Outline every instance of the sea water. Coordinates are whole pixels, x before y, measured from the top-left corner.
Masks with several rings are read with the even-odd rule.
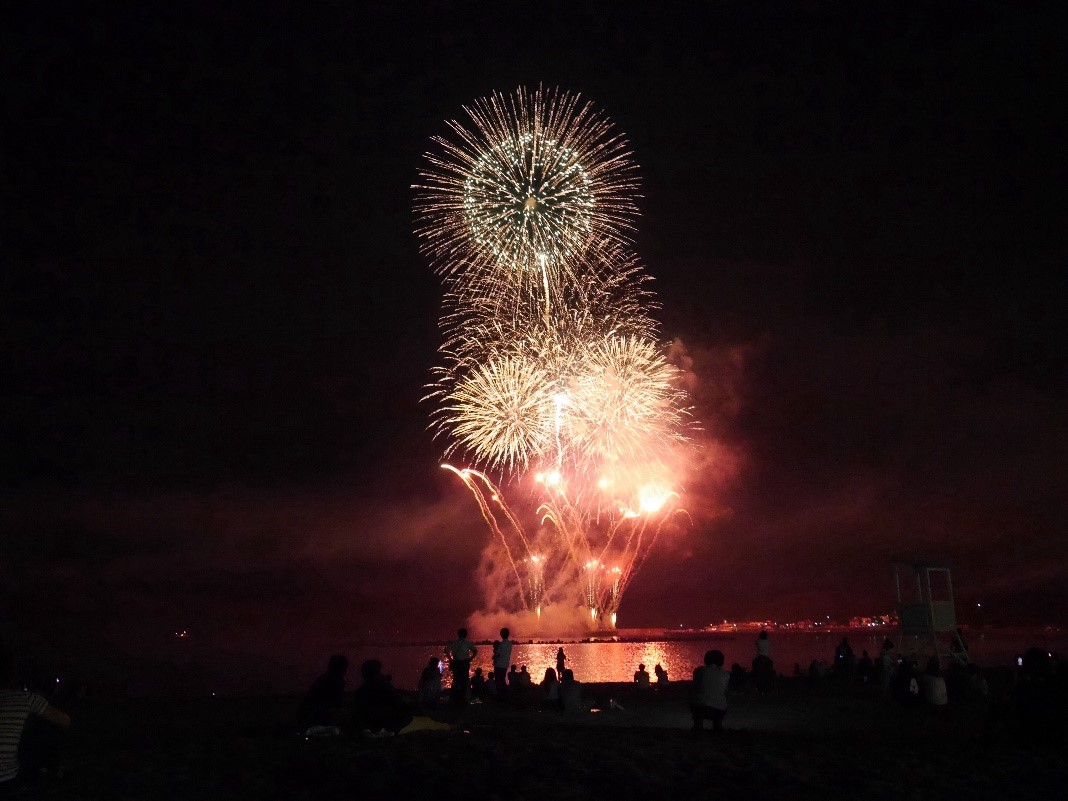
[[[520,639],[513,648],[512,664],[526,665],[534,683],[541,682],[547,668],[555,668],[558,648],[563,647],[566,658],[565,666],[573,671],[577,680],[585,682],[630,682],[640,663],[652,674],[657,663],[667,670],[670,679],[689,679],[694,668],[702,663],[705,651],[715,648],[724,653],[726,666],[737,662],[748,669],[756,652],[757,631],[724,634],[716,633],[684,639],[651,639],[647,641],[570,641],[529,643]],[[820,633],[789,631],[769,633],[776,672],[791,675],[796,663],[804,672],[815,658],[833,663],[836,645],[846,636],[857,659],[866,650],[874,660],[885,638],[900,642],[896,631],[889,629],[861,629]],[[1012,664],[1014,657],[1033,645],[1063,654],[1068,652],[1068,634],[1062,630],[998,630],[966,633],[971,658],[982,667]],[[442,643],[421,645],[355,645],[345,650],[354,666],[350,682],[358,682],[358,665],[365,659],[379,659],[398,687],[412,688],[430,658],[446,659]],[[472,662],[471,671],[480,666],[487,677],[492,670],[492,645],[477,644],[478,653]]]

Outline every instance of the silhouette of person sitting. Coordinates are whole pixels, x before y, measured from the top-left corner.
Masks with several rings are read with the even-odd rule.
[[[355,692],[353,699],[353,722],[356,729],[376,733],[384,730],[395,733],[399,731],[412,721],[412,716],[405,709],[400,695],[392,685],[391,676],[382,674],[382,663],[378,660],[367,660],[360,666],[363,683]]]
[[[507,675],[507,683],[509,688],[513,690],[518,689],[520,681],[519,675],[516,664],[512,664],[510,670]]]
[[[892,696],[896,701],[904,706],[912,706],[918,703],[920,691],[915,661],[905,658],[899,662],[891,679],[890,688]]]
[[[648,673],[644,664],[639,664],[638,669],[634,674],[634,681],[637,685],[639,689],[646,689],[650,687],[650,674]]]
[[[546,669],[541,686],[544,694],[544,699],[549,705],[558,706],[560,698],[559,691],[559,683],[557,680],[557,675],[554,669],[550,667]]]
[[[876,665],[881,689],[884,695],[890,693],[891,681],[896,671],[897,661],[894,652],[895,647],[894,642],[887,638],[883,643],[876,661]]]
[[[488,683],[483,673],[483,668],[476,668],[471,680],[471,695],[473,700],[485,701],[487,697],[487,687]]]
[[[15,688],[15,663],[13,655],[0,644],[0,793],[24,783],[30,778],[28,774],[36,767],[49,765],[54,759],[59,743],[50,738],[40,738],[31,748],[24,742],[20,744],[28,720],[38,718],[61,730],[69,729],[71,723],[69,716],[51,706],[41,695]],[[42,748],[49,752],[42,754]]]
[[[659,663],[654,666],[654,673],[656,676],[656,685],[658,689],[663,689],[669,684],[668,673]]]
[[[564,711],[589,711],[589,705],[583,700],[581,690],[581,683],[575,680],[573,671],[570,669],[563,670],[563,677],[559,689],[561,704]]]
[[[730,670],[729,675],[730,687],[733,689],[740,689],[745,687],[749,677],[747,673],[741,665],[737,663],[733,663]]]
[[[723,670],[724,656],[720,650],[711,650],[705,653],[702,666],[698,666],[693,672],[693,680],[691,692],[691,709],[694,731],[701,731],[704,727],[704,720],[709,719],[713,722],[713,731],[721,731],[723,719],[727,709],[727,693],[730,682],[730,674]]]
[[[944,710],[948,703],[948,696],[946,683],[938,656],[932,656],[928,661],[925,672],[921,679],[924,699],[929,704],[939,710]]]
[[[313,726],[330,726],[339,724],[343,712],[345,677],[349,664],[345,655],[335,654],[329,658],[326,672],[316,679],[302,701],[298,714],[298,724],[303,729]]]
[[[440,662],[436,657],[430,657],[420,676],[418,686],[418,696],[421,707],[430,708],[436,706],[440,698],[442,688]]]
[[[851,676],[854,671],[856,662],[854,653],[846,637],[843,637],[841,641],[836,648],[834,665],[836,673],[845,676]]]
[[[863,650],[861,659],[858,664],[858,672],[861,678],[865,683],[870,681],[874,675],[874,662],[869,655],[867,650]]]
[[[1018,735],[1027,743],[1056,741],[1068,728],[1064,714],[1066,693],[1065,676],[1053,654],[1046,649],[1035,646],[1027,649],[1020,659],[1016,685],[1012,693],[1012,699],[1017,715]]]

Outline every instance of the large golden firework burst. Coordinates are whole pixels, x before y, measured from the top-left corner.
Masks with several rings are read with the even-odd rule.
[[[615,132],[611,123],[577,95],[555,90],[518,90],[510,95],[495,93],[465,108],[470,123],[448,122],[453,139],[434,138],[438,150],[428,153],[416,189],[417,230],[422,247],[456,294],[481,296],[489,286],[535,295],[550,305],[554,291],[577,278],[575,267],[593,243],[626,243],[637,209],[633,201],[638,177],[624,139]]]

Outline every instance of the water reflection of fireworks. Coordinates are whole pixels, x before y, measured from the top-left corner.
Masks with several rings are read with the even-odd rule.
[[[592,626],[612,626],[626,588],[678,510],[676,470],[686,440],[687,398],[659,343],[645,276],[627,244],[637,175],[625,143],[608,121],[568,93],[520,90],[510,96],[496,94],[466,109],[474,128],[451,122],[456,142],[439,139],[415,188],[420,237],[446,286],[443,358],[427,397],[435,402],[434,428],[446,441],[446,457],[463,457],[501,474],[500,487],[481,469],[447,466],[469,489],[510,564],[518,607],[538,612],[548,603],[584,604]],[[536,525],[522,525],[524,496]],[[507,503],[501,487],[521,490]]]

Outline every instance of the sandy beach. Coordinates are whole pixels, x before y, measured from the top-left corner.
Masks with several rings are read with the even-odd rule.
[[[869,687],[827,685],[815,688],[800,680],[782,680],[772,693],[735,692],[722,734],[690,732],[685,681],[642,694],[627,685],[585,685],[585,695],[604,711],[564,713],[527,706],[472,704],[459,711],[441,708],[435,716],[454,725],[453,730],[368,740],[354,732],[338,737],[304,739],[294,726],[298,696],[88,705],[74,712],[76,723],[62,777],[48,780],[29,796],[45,799],[223,799],[480,798],[486,799],[691,798],[802,799],[844,794],[863,799],[1009,799],[1058,797],[1068,774],[1063,742],[1044,737],[1021,743],[1010,710],[980,702],[959,703],[944,717],[923,708],[904,709],[884,700]],[[624,708],[610,709],[609,698]]]

